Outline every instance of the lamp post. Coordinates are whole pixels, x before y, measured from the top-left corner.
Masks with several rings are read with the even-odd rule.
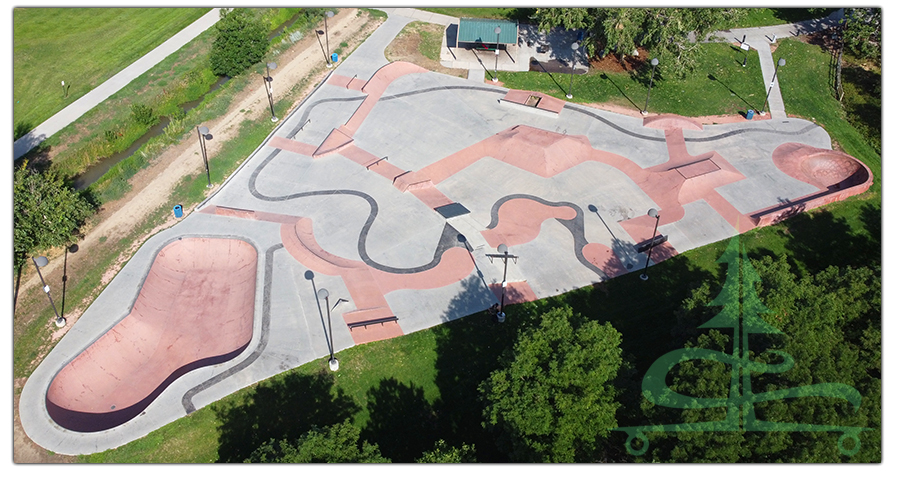
[[[642,115],[648,115],[648,110],[647,112],[649,102],[650,92],[655,74],[655,68],[659,62],[657,58],[653,58],[651,61],[652,70],[651,74],[651,78],[648,87],[648,92],[647,97],[645,103],[645,108],[641,111]]]
[[[60,316],[52,299],[50,292],[50,288],[46,283],[40,271],[40,267],[46,266],[49,262],[45,256],[40,256],[36,257],[31,257],[43,285],[43,289],[47,295],[56,316],[55,323],[57,327],[61,327],[65,326],[66,322],[65,318]]]
[[[570,78],[570,86],[569,93],[565,96],[569,99],[573,98],[572,91],[572,87],[574,76],[574,72],[576,60],[576,51],[578,50],[579,46],[577,42],[573,42],[571,46],[573,51],[572,62],[572,66]]]
[[[325,33],[321,30],[316,30],[317,40],[319,41],[320,47],[322,50],[326,63],[326,67],[331,68],[332,66],[330,59],[326,53],[325,48],[322,44],[320,36],[321,35]]]
[[[772,80],[769,85],[769,88],[767,94],[766,99],[762,108],[759,112],[760,116],[765,116],[766,112],[765,111],[770,94],[775,83],[775,80],[777,77],[778,68],[784,66],[786,62],[784,58],[780,58],[775,69]]]
[[[330,56],[330,49],[328,37],[327,20],[329,18],[333,17],[334,13],[331,11],[326,11],[324,21],[325,19],[325,28],[326,46],[327,52]]]
[[[495,70],[494,75],[492,79],[493,83],[498,81],[497,71],[498,71],[499,47],[499,43],[501,31],[501,27],[499,25],[493,30],[497,36],[497,42],[495,48]]]
[[[211,140],[214,137],[209,132],[208,128],[204,126],[199,126],[197,129],[201,148],[202,156],[205,165],[208,181],[207,188],[211,187],[210,173],[209,168],[208,160],[205,143],[207,140]]]
[[[653,245],[655,238],[659,222],[659,216],[658,212],[655,208],[651,208],[648,212],[648,216],[655,217],[656,219],[653,235],[650,241],[650,245],[644,270],[640,276],[641,279],[645,281],[648,280],[648,275],[646,274],[652,252]]]
[[[510,255],[507,245],[501,243],[498,247],[498,254],[487,254],[486,256],[490,258],[502,258],[504,262],[504,266],[503,279],[501,285],[501,298],[499,311],[496,316],[497,322],[501,323],[505,321],[505,314],[503,311],[503,307],[505,303],[505,292],[507,284],[507,267],[509,258],[517,259],[519,257],[515,255]]]
[[[328,364],[331,371],[337,371],[339,367],[339,361],[334,357],[333,336],[330,314],[330,307],[328,297],[329,297],[329,293],[327,289],[322,288],[317,291],[317,297],[320,299],[324,299],[326,303],[326,308],[328,328],[330,358]]]
[[[278,119],[275,115],[274,109],[273,94],[271,83],[273,80],[269,73],[270,69],[274,70],[278,65],[274,62],[269,62],[266,66],[266,77],[264,77],[265,86],[267,91],[270,108],[272,116],[271,121],[276,123]]]

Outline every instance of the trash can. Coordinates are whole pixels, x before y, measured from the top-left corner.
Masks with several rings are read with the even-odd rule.
[[[182,205],[179,204],[174,206],[174,214],[176,218],[181,218],[183,215],[183,210]]]
[[[337,63],[338,61],[338,54],[336,53],[332,53],[331,55],[331,59],[333,63]]]
[[[755,112],[753,109],[749,109],[747,112],[746,117],[747,120],[752,120],[754,116]]]

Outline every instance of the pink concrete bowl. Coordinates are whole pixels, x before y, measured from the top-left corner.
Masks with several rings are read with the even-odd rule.
[[[258,253],[252,245],[238,239],[186,238],[168,244],[156,256],[129,314],[59,371],[50,385],[46,397],[48,413],[61,427],[80,432],[97,432],[118,426],[137,416],[177,378],[197,368],[224,362],[237,356],[246,349],[252,339]]]

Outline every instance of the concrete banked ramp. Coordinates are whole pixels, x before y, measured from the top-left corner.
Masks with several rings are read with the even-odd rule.
[[[166,387],[183,374],[200,367],[220,363],[236,357],[248,346],[252,338],[257,266],[257,252],[251,244],[236,239],[212,238],[184,238],[170,243],[158,253],[129,314],[63,368],[50,385],[46,398],[48,413],[61,427],[80,432],[97,432],[120,425],[140,414]]]

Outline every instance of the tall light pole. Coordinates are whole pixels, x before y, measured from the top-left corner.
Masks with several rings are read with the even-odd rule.
[[[327,19],[333,17],[334,15],[335,14],[331,11],[327,11],[326,10],[324,19],[325,21],[325,28],[326,46],[327,52],[329,55],[331,54],[330,49],[328,38],[328,36]]]
[[[655,68],[659,62],[657,58],[653,58],[651,61],[652,70],[651,74],[651,78],[648,87],[648,91],[644,110],[641,111],[642,115],[648,115],[648,110],[647,112],[649,102],[650,92],[655,74]]]
[[[330,315],[329,293],[327,289],[322,288],[317,291],[317,297],[320,299],[324,299],[326,303],[327,322],[328,328],[330,358],[328,363],[331,371],[337,371],[339,367],[339,361],[334,357],[333,334]]]
[[[47,295],[56,316],[55,323],[57,327],[61,327],[65,326],[66,322],[65,318],[60,316],[52,299],[50,292],[50,288],[46,283],[40,271],[40,267],[46,266],[49,262],[45,256],[40,256],[36,257],[31,257],[43,285],[43,289]]]
[[[273,80],[269,73],[270,69],[274,70],[278,65],[274,62],[269,62],[266,66],[266,75],[264,78],[265,86],[267,91],[270,108],[272,116],[271,121],[276,123],[278,119],[275,115],[274,109],[273,94],[271,83]]]
[[[645,281],[648,280],[648,275],[646,274],[652,252],[653,245],[655,238],[660,216],[655,208],[651,208],[648,212],[648,216],[655,217],[656,221],[653,234],[650,241],[650,245],[644,270],[640,276],[641,279]]]
[[[782,57],[778,61],[772,80],[769,85],[769,88],[767,94],[766,99],[762,108],[759,112],[760,116],[765,116],[766,112],[765,111],[770,94],[775,83],[775,80],[777,77],[778,68],[784,66],[786,62]]]
[[[207,140],[211,140],[214,137],[209,132],[208,128],[204,126],[199,126],[197,129],[201,148],[202,156],[205,165],[208,181],[207,188],[211,187],[210,173],[209,168],[208,160],[205,143]]]
[[[572,62],[572,66],[570,80],[570,86],[569,93],[565,96],[569,99],[573,98],[572,91],[572,86],[574,77],[574,73],[576,60],[576,51],[578,50],[579,46],[577,42],[573,42],[571,46],[573,51]]]
[[[495,70],[494,75],[492,79],[493,83],[498,81],[497,71],[498,71],[499,48],[499,43],[501,31],[501,27],[499,25],[493,30],[497,36],[497,42],[495,48]]]
[[[319,41],[320,47],[322,50],[326,63],[326,67],[331,68],[332,66],[330,59],[326,53],[321,41],[320,35],[324,34],[325,33],[321,30],[316,30],[317,40]]]
[[[497,322],[501,323],[505,321],[505,313],[502,311],[505,303],[505,292],[507,284],[507,267],[509,258],[516,259],[519,257],[515,255],[510,255],[507,245],[501,243],[498,247],[498,254],[487,254],[486,256],[492,259],[495,257],[503,259],[504,265],[503,279],[501,285],[501,295],[500,308],[496,316]]]

